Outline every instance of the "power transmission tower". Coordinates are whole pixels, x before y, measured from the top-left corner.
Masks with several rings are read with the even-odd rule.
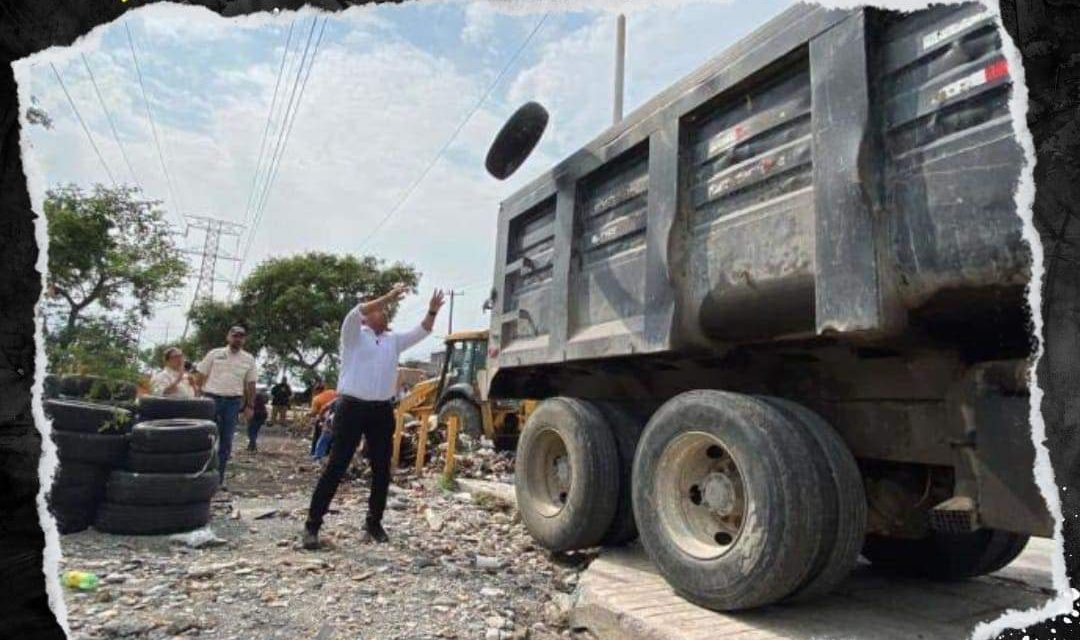
[[[233,286],[230,279],[217,277],[218,261],[239,261],[239,256],[224,253],[221,245],[223,237],[237,237],[237,244],[244,229],[244,225],[206,216],[185,215],[188,222],[186,236],[192,229],[204,231],[203,245],[201,250],[188,250],[184,252],[200,257],[200,264],[196,277],[196,285],[190,309],[200,302],[213,300],[215,283],[220,282]],[[186,338],[190,322],[189,318],[185,323],[183,337]]]

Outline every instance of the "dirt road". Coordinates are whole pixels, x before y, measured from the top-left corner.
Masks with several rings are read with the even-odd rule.
[[[230,493],[218,493],[210,527],[224,543],[197,550],[163,537],[110,536],[92,530],[62,537],[63,569],[89,569],[103,578],[103,584],[92,592],[65,591],[73,636],[80,639],[121,638],[309,639],[366,638],[548,638],[566,634],[565,619],[579,570],[568,560],[559,564],[533,546],[522,525],[514,522],[514,515],[488,500],[478,505],[469,493],[447,493],[436,488],[433,477],[426,484],[402,479],[392,491],[385,524],[392,544],[378,545],[362,541],[360,531],[367,496],[366,477],[344,482],[323,530],[329,548],[315,553],[301,550],[298,538],[318,468],[306,458],[308,442],[267,432],[259,454],[237,453],[230,467]]]

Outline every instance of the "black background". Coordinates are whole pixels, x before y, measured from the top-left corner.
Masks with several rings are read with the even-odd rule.
[[[123,12],[151,2],[133,0],[0,0],[0,638],[63,638],[63,633],[48,607],[42,570],[43,536],[36,519],[37,465],[41,443],[30,412],[30,392],[34,368],[34,307],[40,292],[35,225],[21,159],[19,109],[14,73],[10,63],[53,45],[67,46],[94,27],[117,19]],[[1049,451],[1061,491],[1068,571],[1073,588],[1080,588],[1080,568],[1077,556],[1080,503],[1080,433],[1080,124],[1080,0],[1013,0],[1000,3],[1004,26],[1022,53],[1029,98],[1029,124],[1037,152],[1035,221],[1044,249],[1044,354],[1037,373],[1045,394],[1042,407]],[[227,17],[276,8],[297,9],[307,4],[334,11],[362,1],[328,0],[197,0],[187,3],[202,5]],[[1068,625],[1059,620],[1005,633],[1003,638],[1065,638],[1080,629],[1080,620]]]

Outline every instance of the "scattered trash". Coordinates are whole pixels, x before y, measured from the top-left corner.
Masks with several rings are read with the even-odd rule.
[[[228,499],[213,506],[211,527],[172,536],[107,536],[94,531],[64,538],[61,570],[93,571],[102,579],[94,591],[65,590],[72,636],[89,640],[178,640],[182,638],[290,638],[314,640],[325,626],[329,638],[397,638],[533,640],[560,640],[568,630],[563,609],[547,608],[547,603],[566,593],[583,567],[568,567],[535,544],[510,506],[491,508],[479,493],[470,498],[437,489],[438,472],[418,479],[409,469],[396,473],[389,492],[398,509],[387,508],[383,521],[391,543],[373,545],[362,538],[371,476],[364,458],[357,456],[359,472],[342,483],[320,533],[323,548],[314,552],[302,550],[301,533],[319,468],[304,465],[310,445],[309,432],[305,438],[261,434],[258,454],[239,453],[230,468]],[[495,484],[486,480],[462,482],[457,493]],[[244,513],[238,521],[230,517],[235,510]],[[484,453],[477,460],[497,459]]]
[[[86,591],[94,590],[98,585],[100,580],[96,574],[84,571],[72,570],[63,574],[62,582],[66,587]]]
[[[187,547],[197,549],[226,545],[226,541],[216,535],[214,531],[208,527],[205,527],[189,532],[171,535],[169,538],[171,542],[178,544],[182,544]]]

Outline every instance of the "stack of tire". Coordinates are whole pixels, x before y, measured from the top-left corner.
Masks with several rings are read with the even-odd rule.
[[[116,407],[73,400],[50,399],[45,402],[44,407],[52,422],[52,438],[57,447],[60,464],[49,497],[50,507],[61,533],[72,533],[86,529],[93,520],[105,490],[105,484],[111,470],[123,464],[127,450],[127,434],[131,427],[132,416],[129,411]]]
[[[214,405],[210,399],[171,399],[146,396],[139,399],[139,422],[132,428],[124,468],[111,472],[105,486],[105,496],[94,521],[95,529],[108,533],[134,535],[156,535],[194,530],[206,525],[210,518],[210,500],[218,488],[216,426],[213,421]]]

